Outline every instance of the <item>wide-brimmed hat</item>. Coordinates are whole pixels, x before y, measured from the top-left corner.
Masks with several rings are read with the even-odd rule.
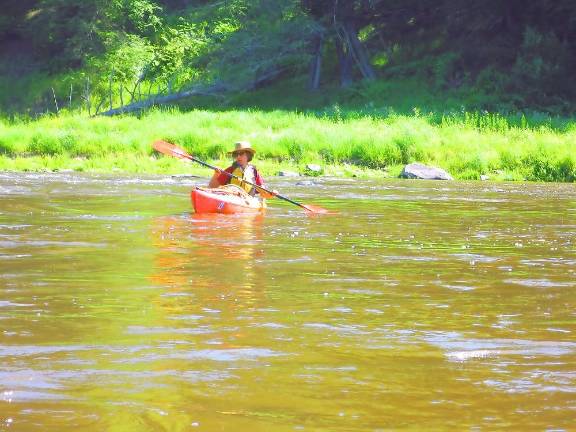
[[[246,141],[239,141],[234,144],[234,150],[233,150],[227,153],[230,155],[235,155],[239,152],[240,152],[244,151],[250,153],[252,156],[257,152],[252,148],[250,143]]]

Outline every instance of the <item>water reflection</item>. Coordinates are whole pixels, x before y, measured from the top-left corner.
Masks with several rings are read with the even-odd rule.
[[[209,215],[185,214],[155,218],[153,224],[153,237],[157,252],[154,259],[154,271],[150,276],[150,280],[162,287],[163,293],[153,302],[164,315],[178,326],[187,326],[183,333],[203,335],[207,338],[200,343],[218,347],[218,351],[203,352],[220,359],[234,359],[240,354],[245,360],[274,355],[274,350],[262,350],[253,346],[253,342],[264,337],[248,338],[248,331],[242,328],[247,320],[256,329],[258,316],[253,311],[266,305],[266,277],[257,266],[264,253],[262,246],[264,219],[262,215]],[[147,332],[162,332],[176,334],[184,330],[167,329],[138,329]],[[186,356],[202,356],[201,351]]]
[[[252,295],[255,299],[262,290],[262,280],[255,268],[256,261],[262,257],[263,226],[264,216],[260,214],[256,215],[239,215],[193,214],[160,217],[153,220],[153,233],[154,245],[159,249],[155,259],[155,271],[151,276],[152,280],[164,286],[171,287],[171,292],[210,289],[216,292],[222,289],[226,290],[232,288],[248,300]]]

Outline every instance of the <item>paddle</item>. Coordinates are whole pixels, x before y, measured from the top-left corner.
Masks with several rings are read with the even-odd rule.
[[[311,213],[328,213],[328,210],[321,207],[307,204],[302,204],[250,182],[242,179],[217,167],[211,165],[189,154],[182,148],[174,144],[162,140],[158,140],[153,143],[153,148],[158,152],[181,159],[188,159],[196,162],[204,166],[220,172],[225,173],[232,178],[235,178],[241,181],[275,196],[283,200],[298,206]]]

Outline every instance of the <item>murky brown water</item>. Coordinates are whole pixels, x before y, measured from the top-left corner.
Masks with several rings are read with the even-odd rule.
[[[301,186],[276,178],[270,184],[293,199],[340,211],[336,216],[307,217],[298,207],[274,201],[264,217],[199,217],[190,213],[189,190],[194,181],[168,178],[117,178],[71,174],[0,174],[0,429],[27,431],[295,431],[464,430],[571,430],[576,420],[576,189],[575,185],[457,183],[405,181],[320,181],[320,186]]]

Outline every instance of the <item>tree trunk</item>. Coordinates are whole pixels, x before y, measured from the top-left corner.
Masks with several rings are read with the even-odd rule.
[[[90,81],[88,77],[85,84],[85,93],[84,98],[86,102],[86,107],[89,117],[91,114],[91,98]]]
[[[353,81],[352,73],[352,69],[353,59],[348,45],[343,42],[342,38],[338,37],[335,40],[336,49],[337,53],[339,66],[341,87],[348,87]]]
[[[56,95],[55,92],[54,87],[51,87],[53,96],[54,103],[55,105],[56,113],[59,114],[59,108]]]
[[[375,79],[376,75],[368,59],[368,56],[364,47],[358,38],[358,33],[353,23],[351,22],[346,22],[341,30],[342,38],[347,46],[348,45],[350,53],[357,65],[364,79]]]
[[[346,23],[345,29],[350,46],[350,50],[356,61],[364,79],[376,79],[376,74],[373,67],[368,59],[368,55],[366,52],[366,50],[358,38],[358,32],[355,26],[351,23]]]
[[[114,71],[112,71],[109,78],[109,109],[113,109],[113,79]]]
[[[157,95],[143,101],[138,101],[134,103],[100,113],[97,111],[95,115],[108,116],[112,116],[120,114],[140,111],[151,106],[171,103],[179,100],[185,98],[198,95],[205,96],[219,96],[228,89],[221,85],[213,85],[211,86],[200,86],[181,92],[163,96]]]
[[[322,34],[319,34],[314,37],[314,39],[312,43],[313,47],[313,56],[310,63],[310,68],[309,83],[308,88],[311,90],[317,90],[320,85],[321,72],[322,52],[324,37]]]

